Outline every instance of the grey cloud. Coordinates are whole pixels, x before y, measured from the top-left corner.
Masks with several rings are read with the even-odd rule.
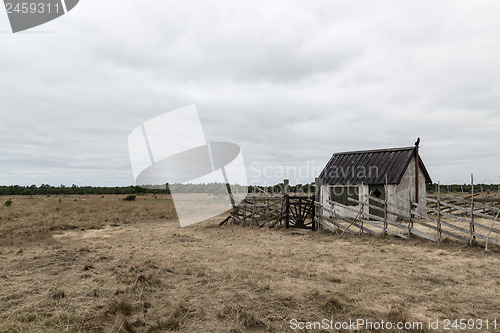
[[[209,140],[235,142],[241,146],[247,163],[300,166],[307,161],[324,164],[333,152],[411,145],[417,136],[422,136],[422,155],[435,181],[461,182],[473,171],[486,182],[497,182],[500,161],[495,144],[500,138],[499,92],[500,24],[496,16],[500,5],[495,1],[483,1],[479,4],[451,1],[357,1],[254,1],[163,1],[142,5],[127,1],[110,0],[105,2],[83,1],[70,13],[42,28],[57,31],[53,34],[0,35],[2,50],[0,57],[0,141],[0,183],[105,184],[131,184],[133,180],[128,159],[127,136],[131,130],[148,119],[186,105],[196,103]],[[5,25],[0,16],[0,30]]]

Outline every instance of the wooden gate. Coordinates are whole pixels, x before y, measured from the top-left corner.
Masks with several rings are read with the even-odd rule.
[[[302,196],[293,196],[285,195],[285,228],[296,228],[316,230],[314,215],[315,215],[315,196],[306,197]]]

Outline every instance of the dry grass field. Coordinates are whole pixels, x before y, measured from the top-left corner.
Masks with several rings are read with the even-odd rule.
[[[482,248],[451,241],[437,243],[416,239],[407,241],[393,237],[377,237],[346,235],[342,240],[332,233],[219,225],[220,217],[191,227],[179,228],[171,200],[166,197],[149,195],[130,202],[120,200],[125,196],[10,197],[14,203],[9,207],[2,205],[8,198],[0,198],[0,332],[290,332],[290,320],[306,321],[364,319],[378,322],[419,321],[453,319],[500,319],[500,252],[494,248],[486,254]],[[357,332],[434,332],[425,327],[423,329],[393,330],[361,329]],[[496,331],[484,328],[478,332]],[[322,332],[316,329],[300,332]],[[461,332],[455,328],[446,332]]]

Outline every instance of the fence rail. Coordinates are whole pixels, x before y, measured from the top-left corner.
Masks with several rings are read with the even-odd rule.
[[[257,226],[262,227],[268,224],[272,228],[282,221],[284,214],[284,197],[281,195],[249,195],[240,203],[234,206],[230,216],[220,223],[221,225],[230,221],[236,224],[240,224],[244,226]]]
[[[347,198],[349,205],[344,204],[329,200],[322,200],[320,190],[321,186],[317,178],[316,183],[315,201],[312,210],[313,226],[321,227],[338,234],[342,237],[345,233],[379,235],[391,235],[406,239],[417,237],[437,242],[446,237],[469,243],[482,243],[488,250],[488,244],[500,245],[500,225],[496,225],[500,216],[500,209],[494,205],[497,201],[490,198],[478,197],[475,193],[459,195],[441,194],[438,186],[438,192],[427,197],[426,204],[412,202],[409,196],[406,200],[398,197],[396,201],[386,195],[384,199],[377,198],[371,195],[365,195],[360,199]],[[232,222],[239,225],[261,227],[265,226],[274,227],[285,224],[289,212],[286,199],[289,198],[288,181],[284,180],[283,193],[271,195],[265,193],[248,195],[239,205],[234,205],[231,214],[221,224]]]
[[[500,245],[500,226],[494,227],[500,216],[500,208],[475,203],[473,199],[468,200],[463,198],[447,194],[436,198],[431,197],[427,198],[427,207],[409,200],[403,205],[399,206],[391,202],[370,196],[365,196],[365,200],[347,199],[356,206],[346,205],[326,199],[326,203],[316,202],[316,211],[323,213],[315,215],[317,224],[336,233],[365,233],[373,235],[379,235],[388,234],[407,239],[415,236],[437,242],[446,236],[465,242],[483,242],[486,250],[490,243]],[[381,212],[383,217],[375,215],[375,211]],[[409,214],[402,214],[406,210]],[[374,203],[382,204],[380,207]]]

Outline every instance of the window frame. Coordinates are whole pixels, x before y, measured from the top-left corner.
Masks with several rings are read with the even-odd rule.
[[[345,206],[358,206],[359,203],[348,200],[348,197],[359,201],[359,186],[355,185],[335,185],[330,187],[330,200],[336,203],[339,203]],[[335,190],[340,188],[342,189],[340,194]]]

